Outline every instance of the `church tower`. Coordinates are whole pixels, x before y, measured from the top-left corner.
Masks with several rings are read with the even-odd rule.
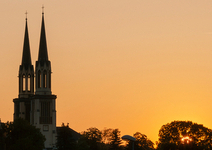
[[[35,94],[32,98],[31,103],[31,121],[30,119],[31,124],[41,129],[42,134],[45,135],[46,139],[45,146],[47,148],[51,148],[55,146],[56,142],[56,109],[55,107],[56,95],[52,95],[51,86],[51,62],[49,61],[47,47],[45,28],[44,19],[44,13],[42,13],[42,21],[41,26],[40,41],[38,59],[36,62],[35,75]]]
[[[45,28],[44,19],[44,13],[42,13],[42,18],[40,38],[40,44],[39,48],[38,59],[36,63],[35,73],[34,68],[31,62],[30,46],[29,41],[28,29],[27,22],[27,17],[26,19],[25,32],[23,48],[22,62],[19,68],[19,93],[18,98],[13,99],[14,105],[14,120],[18,118],[22,118],[29,121],[33,125],[37,128],[40,128],[41,133],[46,137],[45,146],[46,149],[53,149],[56,145],[56,105],[55,103],[56,99],[56,95],[53,95],[51,89],[51,62],[49,61],[47,47]],[[35,79],[35,84],[33,83]],[[33,90],[35,86],[35,91]]]
[[[14,119],[21,118],[28,120],[30,122],[31,101],[30,98],[33,94],[34,96],[34,70],[31,60],[30,48],[28,31],[27,21],[27,17],[26,19],[25,32],[23,48],[22,61],[22,62],[19,68],[19,76],[18,74],[19,82],[19,97],[13,100],[14,104]]]

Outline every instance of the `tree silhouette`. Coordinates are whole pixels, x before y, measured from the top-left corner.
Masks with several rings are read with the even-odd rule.
[[[158,149],[161,150],[168,150],[166,149],[172,150],[176,150],[191,149],[196,150],[194,149],[209,150],[212,148],[212,142],[211,144],[212,138],[212,130],[205,127],[201,124],[194,123],[190,121],[173,121],[173,122],[163,125],[159,131],[159,136]],[[185,141],[183,140],[186,139]]]
[[[150,140],[149,140],[145,134],[141,134],[140,132],[136,132],[133,136],[137,139],[136,140],[134,143],[134,150],[151,150],[155,149],[154,147],[154,143]],[[127,150],[131,150],[132,148],[132,141],[129,141],[127,145]]]
[[[102,132],[96,128],[89,128],[89,130],[88,128],[86,132],[85,130],[82,134],[83,138],[85,139],[87,144],[88,144],[90,149],[93,150],[99,150],[100,148],[102,138],[101,133],[102,135]]]
[[[110,149],[113,150],[119,150],[120,149],[120,145],[122,142],[121,143],[120,131],[118,129],[114,129],[111,133],[110,140]]]
[[[105,128],[106,129],[102,130],[102,137],[101,150],[109,150],[110,149],[110,145],[112,138],[111,138],[113,130],[114,129],[108,128],[109,129]]]
[[[106,144],[110,144],[111,140],[111,135],[113,131],[113,129],[109,128],[107,129],[106,127],[103,131],[102,129],[102,142]]]
[[[1,138],[1,142],[5,142],[0,144],[0,145],[4,145],[4,148],[6,148],[6,150],[43,150],[44,148],[45,137],[42,134],[39,129],[31,125],[30,124],[29,122],[20,118],[18,119],[17,119],[13,122],[2,123],[1,136],[4,136]]]

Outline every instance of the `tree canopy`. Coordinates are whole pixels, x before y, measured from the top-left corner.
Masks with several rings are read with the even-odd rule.
[[[82,135],[83,137],[81,138],[86,139],[87,143],[88,144],[90,149],[93,150],[99,150],[100,148],[102,137],[102,133],[99,129],[95,128],[91,128],[87,129],[87,131],[84,131]]]
[[[31,124],[27,121],[20,118],[18,119],[17,119],[13,122],[2,123],[1,125],[2,127],[0,134],[1,138],[0,143],[1,146],[7,149],[5,150],[30,150],[43,150],[44,148],[45,137],[42,134],[39,129],[34,126],[30,125]]]
[[[173,122],[163,125],[159,131],[159,136],[158,149],[161,150],[165,150],[170,149],[168,150],[187,149],[191,149],[196,150],[194,149],[208,150],[212,148],[212,130],[205,127],[201,124],[194,123],[190,121],[173,121]]]
[[[141,134],[140,132],[137,132],[132,136],[136,138],[136,141],[134,143],[134,150],[153,150],[154,148],[154,143],[150,140],[149,140],[145,134]],[[127,150],[131,150],[132,148],[132,143],[130,140],[127,145]]]
[[[120,146],[122,142],[121,143],[121,138],[120,131],[117,129],[115,129],[111,132],[110,137],[110,149],[113,150],[119,150],[120,148]]]
[[[81,137],[78,142],[78,150],[82,150],[80,149],[87,150],[119,150],[123,147],[121,147],[121,142],[120,131],[117,129],[105,129],[101,131],[98,129],[94,127],[92,128],[90,128],[83,132]]]

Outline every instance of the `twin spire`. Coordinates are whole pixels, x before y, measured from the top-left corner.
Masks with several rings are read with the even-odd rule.
[[[28,28],[27,21],[27,17],[26,19],[25,33],[24,40],[23,51],[22,60],[22,64],[21,64],[25,69],[26,70],[32,65],[31,60],[30,48],[29,41]]]
[[[45,30],[44,17],[44,12],[42,12],[42,21],[41,25],[40,42],[38,58],[38,62],[41,62],[42,64],[47,61],[48,61],[48,57],[47,46]],[[27,17],[26,15],[26,21],[25,32],[24,41],[23,50],[22,61],[21,66],[22,66],[26,69],[24,70],[28,70],[29,67],[32,66],[30,50],[29,37],[28,32]],[[27,16],[27,11],[26,14]]]
[[[38,57],[38,61],[45,62],[43,61],[48,61],[47,45],[46,40],[45,28],[44,19],[44,13],[42,13],[42,20],[41,29],[40,40],[39,53]]]

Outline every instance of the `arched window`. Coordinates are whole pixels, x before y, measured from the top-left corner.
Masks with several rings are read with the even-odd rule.
[[[38,76],[37,79],[38,77],[37,85],[38,83],[38,88],[41,88],[41,73],[42,72],[38,71]]]
[[[43,87],[46,88],[47,88],[47,73],[48,72],[44,71],[43,76]]]
[[[29,73],[27,80],[27,82],[28,86],[27,84],[28,91],[32,91],[30,89],[30,77],[31,77]]]
[[[22,87],[23,81],[22,80],[22,76],[23,75],[19,74],[19,93],[21,93],[23,88]]]
[[[22,77],[22,82],[23,80],[22,84],[23,90],[24,92],[26,89],[26,76],[24,75]]]
[[[51,71],[49,71],[49,87],[51,90]]]

